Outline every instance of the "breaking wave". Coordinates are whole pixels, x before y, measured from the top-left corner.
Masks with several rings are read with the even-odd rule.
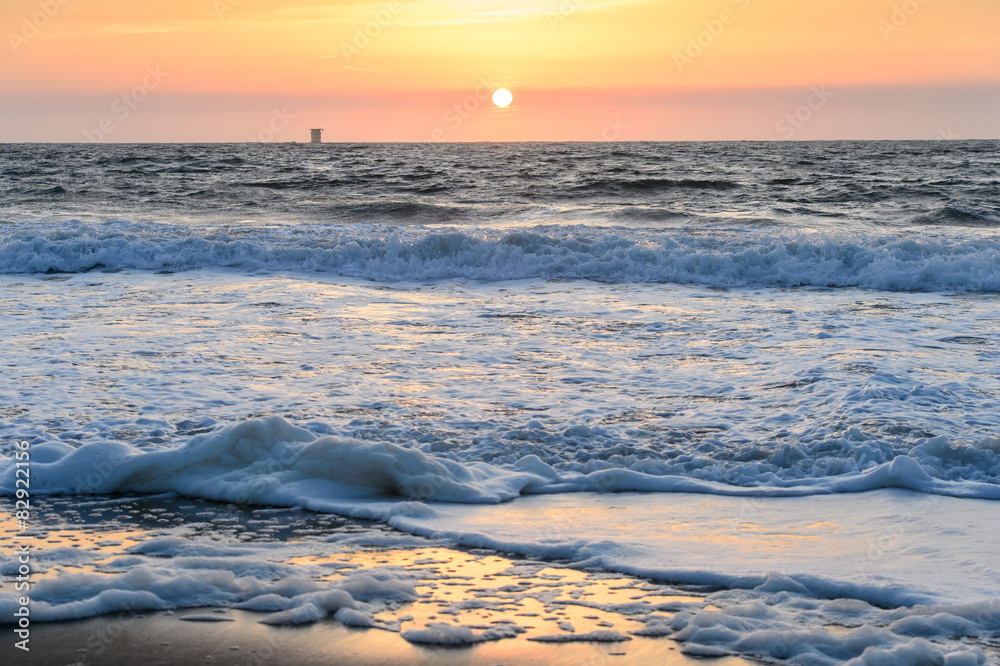
[[[741,467],[735,478],[722,474],[716,481],[687,474],[659,474],[651,465],[639,463],[632,468],[610,468],[584,474],[560,470],[531,454],[503,468],[480,461],[457,462],[386,442],[376,443],[331,436],[319,437],[276,416],[245,421],[209,434],[196,436],[177,448],[149,451],[118,442],[93,443],[76,449],[62,445],[36,447],[31,487],[40,494],[176,493],[209,500],[282,506],[300,506],[364,518],[389,519],[390,514],[368,513],[356,504],[360,498],[391,495],[417,500],[485,504],[507,501],[522,495],[593,491],[616,492],[682,492],[734,496],[797,497],[821,494],[861,492],[884,488],[904,488],[943,496],[998,499],[996,440],[984,441],[976,451],[981,459],[958,479],[947,479],[954,450],[945,438],[927,439],[907,453],[860,471],[850,458],[846,471],[819,470],[819,476],[797,477],[792,473],[763,465]],[[0,494],[14,494],[16,469],[12,457],[0,456]],[[851,457],[866,458],[866,449],[858,446]]]
[[[939,291],[1000,292],[1000,242],[982,238],[951,238],[791,233],[782,235],[757,231],[665,232],[570,226],[549,226],[520,229],[395,227],[372,225],[235,226],[192,230],[181,226],[120,222],[92,225],[77,222],[54,225],[9,224],[0,237],[0,272],[7,274],[78,273],[96,270],[182,271],[209,268],[327,273],[339,276],[394,282],[452,279],[499,281],[526,279],[574,279],[616,283],[665,283],[700,284],[723,287],[851,287],[892,291]]]

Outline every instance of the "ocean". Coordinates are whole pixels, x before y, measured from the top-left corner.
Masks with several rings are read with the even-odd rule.
[[[0,492],[15,499],[19,442],[30,452],[30,496],[49,508],[147,495],[229,503],[263,512],[296,508],[376,523],[390,535],[545,560],[702,591],[708,602],[643,617],[650,635],[673,636],[691,656],[735,655],[786,663],[996,663],[1000,640],[1000,327],[1000,141],[930,142],[448,144],[0,145],[0,360]],[[290,613],[296,624],[332,613],[309,592],[283,593],[270,581],[292,579],[308,570],[276,569],[302,546],[256,548],[229,534],[226,548],[181,523],[144,545],[125,545],[95,561],[68,547],[46,554],[33,612],[37,621],[79,618],[145,604],[151,609],[219,606]],[[14,617],[16,556],[0,553],[0,623]],[[242,593],[231,579],[191,578],[193,569],[238,572]],[[172,594],[157,593],[134,573],[146,566]],[[93,565],[101,586],[72,569]]]

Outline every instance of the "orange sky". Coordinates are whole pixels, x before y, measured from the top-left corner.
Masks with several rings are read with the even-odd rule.
[[[0,49],[0,141],[184,141],[307,140],[309,127],[325,127],[327,141],[873,138],[1000,138],[1000,3],[995,0],[414,0],[363,2],[336,0],[173,0],[169,3],[110,0],[4,0],[0,12],[5,42]],[[504,111],[489,104],[485,90],[499,85],[514,91],[515,103]]]

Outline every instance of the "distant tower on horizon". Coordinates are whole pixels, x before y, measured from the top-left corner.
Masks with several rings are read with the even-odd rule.
[[[322,143],[322,136],[323,129],[321,128],[319,129],[311,129],[311,143],[316,144]]]

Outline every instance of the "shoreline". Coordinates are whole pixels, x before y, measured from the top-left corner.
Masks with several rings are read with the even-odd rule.
[[[678,585],[639,572],[619,573],[597,561],[571,563],[407,534],[384,524],[301,510],[245,506],[163,495],[140,497],[40,497],[33,506],[41,520],[30,530],[38,549],[33,551],[31,653],[14,654],[15,664],[132,664],[141,653],[153,664],[483,664],[584,664],[588,666],[660,663],[673,666],[712,656],[726,666],[745,666],[757,658],[783,659],[793,654],[845,660],[867,654],[886,656],[917,650],[931,654],[958,651],[982,664],[1000,656],[995,617],[1000,619],[1000,599],[947,606],[877,606],[855,599],[813,593],[778,572],[753,589]],[[774,530],[758,505],[756,532],[764,554],[817,536]],[[725,538],[670,528],[663,535],[672,552],[681,553],[686,538],[724,559]],[[578,498],[564,509],[601,524],[612,540],[623,527]],[[679,495],[672,498],[670,524],[691,531],[697,524]],[[512,505],[489,519],[530,533],[530,526],[508,514]],[[630,509],[651,525],[665,526],[664,517],[646,505]],[[12,559],[6,558],[1,601],[11,608]],[[12,514],[0,515],[0,542],[18,533]],[[560,522],[559,512],[541,511],[530,502],[521,507],[541,521]],[[605,510],[626,511],[630,495],[614,495]],[[810,522],[807,505],[795,500],[801,522]],[[898,517],[902,512],[880,502],[880,512]],[[918,627],[933,642],[912,635],[910,627]],[[736,539],[747,555],[750,539]],[[707,499],[692,496],[695,509]],[[729,515],[716,506],[710,515]],[[953,626],[967,627],[955,637]]]
[[[350,664],[360,666],[425,664],[447,666],[496,666],[501,664],[605,666],[624,666],[655,663],[672,666],[705,662],[682,654],[678,644],[667,638],[636,638],[625,643],[591,643],[545,644],[518,639],[497,641],[470,646],[431,646],[410,644],[398,634],[377,629],[352,629],[332,620],[300,627],[272,627],[258,623],[261,614],[244,611],[228,611],[226,622],[183,621],[184,617],[204,615],[206,609],[187,609],[183,611],[107,615],[73,621],[32,625],[32,652],[14,656],[13,663],[35,666],[58,664],[124,666],[136,663],[137,655],[142,655],[145,666],[167,666],[203,663],[231,666]],[[753,662],[734,657],[712,659],[712,666],[745,666]]]
[[[662,628],[677,612],[706,607],[705,595],[610,571],[574,569],[555,561],[520,557],[486,549],[464,548],[401,533],[385,525],[299,510],[236,506],[180,497],[93,497],[82,503],[69,498],[44,498],[37,508],[47,523],[36,525],[31,594],[66,596],[81,590],[78,612],[117,609],[76,619],[30,622],[30,653],[10,648],[14,664],[133,664],[141,654],[150,666],[199,663],[232,664],[522,664],[568,665],[689,664],[694,660]],[[342,594],[341,614],[332,607],[316,616],[308,616],[309,599],[329,599],[329,594]],[[164,594],[165,586],[190,590],[156,603],[177,604],[173,609],[149,610],[148,593]],[[208,588],[215,594],[215,602],[186,608],[185,603],[204,598]],[[13,519],[0,520],[4,540],[16,531]],[[742,666],[751,662],[732,657],[712,662],[721,666]],[[258,590],[243,598],[226,597],[226,589]],[[90,587],[107,584],[107,598]],[[9,590],[12,577],[5,574],[3,590]],[[650,622],[651,636],[640,636]]]

